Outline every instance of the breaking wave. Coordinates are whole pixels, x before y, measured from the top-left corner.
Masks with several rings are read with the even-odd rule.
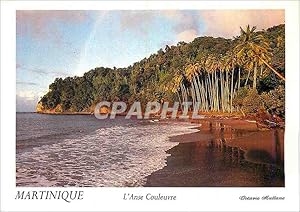
[[[158,122],[143,124],[139,123],[135,124],[130,123],[111,127],[98,129],[91,133],[70,139],[64,139],[60,142],[52,143],[34,147],[29,151],[19,152],[16,159],[17,177],[17,186],[88,186],[96,187],[101,186],[109,187],[114,186],[143,186],[146,181],[146,177],[152,173],[166,166],[167,150],[177,145],[177,143],[168,141],[168,137],[197,131],[192,124],[185,122]]]

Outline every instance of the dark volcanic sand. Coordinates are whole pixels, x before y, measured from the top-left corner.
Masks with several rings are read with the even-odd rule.
[[[167,159],[167,166],[153,173],[147,177],[147,182],[145,186],[152,187],[158,186],[161,187],[184,187],[188,186],[203,187],[284,187],[283,147],[283,138],[284,130],[281,129],[260,131],[256,128],[256,124],[238,120],[229,122],[221,121],[203,121],[199,132],[190,134],[172,137],[171,142],[180,142],[180,144],[167,151],[170,155]]]

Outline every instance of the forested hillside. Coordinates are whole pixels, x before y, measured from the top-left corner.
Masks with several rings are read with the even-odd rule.
[[[278,25],[263,31],[255,32],[255,28],[248,27],[241,29],[241,34],[232,39],[205,37],[199,37],[190,43],[180,42],[175,46],[167,46],[146,58],[126,68],[107,68],[101,67],[90,70],[80,77],[57,78],[49,87],[49,92],[42,97],[37,107],[37,112],[69,112],[92,111],[95,104],[102,100],[111,101],[124,101],[130,104],[135,101],[139,101],[144,105],[149,101],[167,101],[171,102],[178,101],[190,101],[194,103],[199,102],[201,111],[254,113],[260,109],[284,117],[285,32],[285,25]]]

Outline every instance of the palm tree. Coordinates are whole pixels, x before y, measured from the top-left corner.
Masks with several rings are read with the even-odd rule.
[[[235,55],[234,51],[229,51],[225,56],[224,61],[225,59],[225,69],[228,69],[226,70],[231,71],[230,88],[230,102],[229,109],[232,114],[233,110],[233,105],[234,91],[234,87],[236,87],[239,85],[234,86],[234,82],[235,70],[238,64],[238,62],[236,54]],[[236,82],[237,84],[237,81]]]
[[[256,84],[258,67],[259,65],[264,64],[274,72],[280,79],[285,80],[285,78],[273,68],[269,64],[270,56],[271,54],[269,44],[266,40],[263,35],[260,34],[258,35],[254,33],[256,27],[252,27],[251,30],[249,25],[247,25],[246,30],[245,30],[240,27],[241,31],[240,39],[240,43],[235,47],[235,51],[237,52],[237,57],[241,60],[245,60],[248,64],[248,68],[250,68],[253,68],[253,89],[256,89]],[[250,69],[248,69],[249,72],[248,77],[250,73]]]
[[[185,75],[187,79],[190,83],[190,91],[192,98],[193,102],[193,106],[197,103],[195,102],[200,102],[200,95],[198,82],[196,79],[196,78],[199,73],[200,68],[199,70],[200,65],[197,63],[193,64],[190,64],[186,66],[185,71]]]

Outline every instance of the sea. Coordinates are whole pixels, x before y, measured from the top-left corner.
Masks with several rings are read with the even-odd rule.
[[[112,119],[98,120],[92,115],[51,115],[32,113],[17,113],[16,118],[16,185],[26,187],[69,187],[73,186],[78,187],[122,187],[141,186],[145,185],[147,176],[156,171],[166,166],[166,159],[169,155],[165,152],[179,143],[169,141],[169,137],[184,134],[196,132],[195,125],[187,122],[128,119],[121,116]]]

